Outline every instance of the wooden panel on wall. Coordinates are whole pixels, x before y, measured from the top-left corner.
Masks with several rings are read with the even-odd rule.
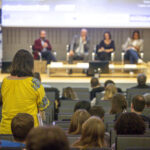
[[[35,39],[39,38],[39,33],[42,28],[17,28],[13,27],[9,28],[7,27],[3,27],[3,60],[6,61],[11,61],[13,57],[17,50],[22,49],[28,49],[29,51],[29,46],[33,44]],[[57,51],[57,59],[60,60],[65,60],[66,58],[66,44],[70,43],[72,39],[73,36],[80,33],[80,28],[46,28],[47,33],[47,37],[50,41],[52,45],[53,49]],[[115,41],[116,49],[116,55],[115,60],[119,62],[121,55],[121,46],[125,41],[132,33],[134,29],[119,29],[115,28],[111,29],[99,28],[88,28],[88,33],[90,40],[90,54],[93,50],[94,45],[99,43],[103,38],[103,33],[106,31],[110,31],[112,35],[112,39]],[[143,60],[148,61],[150,57],[149,49],[150,37],[150,29],[139,29],[141,34],[141,36],[144,40],[144,48],[145,56]]]

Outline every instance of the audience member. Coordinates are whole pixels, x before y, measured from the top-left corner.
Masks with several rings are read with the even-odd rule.
[[[65,134],[63,130],[60,128],[56,126],[51,126],[49,127],[38,127],[31,130],[27,137],[26,144],[27,150],[70,150],[69,145],[69,143]]]
[[[138,96],[134,96],[132,100],[131,107],[131,112],[133,112],[137,114],[142,117],[142,118],[145,122],[149,123],[150,126],[150,118],[142,114],[143,111],[145,107],[145,103],[146,105],[144,97],[141,95],[136,95]]]
[[[134,87],[131,87],[136,89],[137,88],[141,89],[142,88],[150,88],[150,85],[149,87],[146,83],[147,78],[145,74],[141,73],[142,74],[138,74],[137,79],[137,83],[138,85]]]
[[[143,39],[140,38],[140,32],[137,30],[135,30],[132,35],[132,37],[127,39],[127,40],[123,46],[123,50],[125,50],[125,60],[131,61],[130,62],[130,64],[142,63],[143,62],[139,55],[139,52],[143,50]]]
[[[104,87],[101,86],[98,78],[94,77],[93,78],[92,77],[90,82],[92,90],[90,92],[90,100],[94,100],[92,99],[96,97],[96,93],[104,91]]]
[[[60,99],[65,100],[78,100],[76,92],[70,87],[67,87],[63,89],[62,98]]]
[[[37,79],[41,82],[41,77],[39,72],[34,72],[33,75],[33,77]]]
[[[99,44],[97,47],[97,51],[96,52],[98,61],[99,60],[106,61],[106,60],[110,61],[111,59],[111,53],[115,51],[115,44],[113,40],[111,38],[111,33],[107,31],[107,32],[104,33],[104,38]]]
[[[56,61],[56,59],[52,52],[52,48],[50,44],[49,40],[46,39],[46,32],[45,30],[41,30],[40,33],[40,38],[34,41],[33,49],[34,51],[34,57],[35,59],[39,59],[39,55],[41,55],[43,59],[47,60],[47,64],[48,64],[52,61]]]
[[[119,115],[122,113],[126,112],[127,110],[127,102],[124,95],[120,94],[117,94],[113,96],[111,103],[111,107],[110,114],[114,114]]]
[[[45,109],[49,105],[49,101],[46,97],[45,92],[43,87],[37,79],[33,78],[33,58],[31,54],[26,50],[23,50],[23,49],[18,51],[14,57],[12,64],[11,72],[11,76],[7,77],[3,80],[1,89],[3,106],[2,107],[2,119],[0,125],[0,134],[12,134],[11,129],[11,122],[14,117],[15,116],[19,113],[27,113],[33,116],[34,120],[34,125],[37,126],[39,125],[37,114]]]
[[[104,88],[106,88],[108,84],[114,84],[116,86],[114,81],[110,80],[106,80],[104,84]],[[122,93],[122,89],[117,87],[117,91],[118,93]]]
[[[86,101],[80,101],[78,102],[77,102],[74,108],[74,112],[78,110],[79,109],[84,109],[88,111],[88,113],[91,107],[90,102]]]
[[[100,118],[104,121],[104,117],[105,113],[104,109],[100,106],[93,106],[90,110],[89,112],[91,116],[96,116]]]
[[[93,148],[101,148],[106,146],[106,143],[104,139],[105,131],[105,129],[103,121],[98,117],[92,116],[94,117],[91,117],[84,123],[82,127],[82,131],[81,138],[73,144],[73,147],[80,148],[80,149]]]
[[[144,96],[147,109],[148,108],[150,108],[150,93],[148,93],[144,94]]]
[[[76,135],[81,134],[82,126],[85,121],[89,118],[90,118],[90,114],[85,110],[83,109],[79,109],[81,110],[78,110],[72,115],[70,124],[68,132],[70,134]]]
[[[33,116],[29,115],[31,114],[23,113],[18,113],[12,120],[11,124],[11,128],[13,136],[15,141],[18,142],[25,143],[26,138],[29,132],[34,126],[34,120]]]
[[[114,84],[108,84],[106,88],[105,87],[104,97],[100,99],[103,100],[112,100],[113,96],[117,93],[117,89]]]

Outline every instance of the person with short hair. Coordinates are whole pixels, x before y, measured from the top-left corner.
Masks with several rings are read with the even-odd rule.
[[[43,112],[48,106],[49,105],[49,101],[46,96],[44,88],[41,84],[39,80],[35,79],[33,76],[34,63],[32,55],[26,50],[22,49],[21,49],[14,56],[11,68],[11,75],[5,78],[4,79],[2,83],[1,89],[2,99],[2,119],[0,125],[0,134],[12,134],[11,127],[11,122],[14,117],[19,113],[27,113],[33,116],[34,120],[34,126],[38,126],[39,125],[38,114]]]
[[[52,61],[56,61],[56,59],[52,52],[52,47],[49,41],[49,40],[46,39],[46,32],[45,30],[41,30],[40,33],[40,38],[35,40],[34,43],[33,47],[34,53],[34,59],[39,59],[39,57],[38,53],[40,52],[43,59],[47,60],[47,64],[48,64]]]
[[[90,110],[89,112],[91,116],[96,116],[100,118],[104,121],[104,117],[105,113],[104,109],[100,106],[93,106]]]
[[[149,108],[150,108],[150,93],[147,93],[143,95],[145,99],[146,107]]]
[[[115,51],[115,43],[112,39],[111,37],[111,33],[107,31],[104,33],[104,39],[101,41],[97,47],[97,52],[96,50],[97,58],[98,60],[105,61],[110,61],[111,59],[111,53]]]
[[[82,131],[80,139],[75,142],[72,146],[72,147],[81,148],[79,149],[95,148],[101,148],[106,147],[106,143],[104,138],[105,134],[105,127],[103,122],[99,117],[94,116],[90,117],[87,121],[86,120],[82,127]]]
[[[90,118],[90,114],[85,110],[84,109],[80,109],[75,112],[74,113],[71,118],[70,127],[69,125],[68,133],[73,135],[77,135],[81,134],[82,130],[82,126],[85,121],[89,118]]]
[[[11,124],[11,128],[13,136],[15,141],[18,142],[25,143],[26,138],[29,132],[33,127],[34,129],[34,120],[33,116],[29,115],[31,114],[23,113],[18,113],[12,120]]]
[[[89,113],[89,109],[90,111],[91,106],[90,102],[86,101],[80,101],[76,103],[74,107],[74,112],[78,110],[79,109],[84,109],[88,111]]]
[[[58,150],[70,150],[69,145],[69,143],[66,135],[64,131],[60,128],[56,126],[51,126],[49,127],[41,127],[33,128],[28,135],[26,140],[26,144],[27,150]]]
[[[92,77],[90,82],[92,90],[90,92],[90,100],[94,100],[92,99],[96,97],[96,93],[104,91],[104,87],[101,87],[101,85],[98,78],[94,77]]]
[[[144,97],[141,95],[137,95],[133,97],[131,105],[131,112],[133,112],[137,114],[142,117],[142,118],[145,122],[149,123],[150,126],[150,118],[142,114],[143,111],[145,107],[145,103],[146,105]]]

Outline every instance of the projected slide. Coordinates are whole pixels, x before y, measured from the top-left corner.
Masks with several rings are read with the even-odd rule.
[[[124,27],[122,28],[131,27],[143,27],[150,28],[150,0],[3,0],[2,7],[2,25],[5,26],[33,27]]]

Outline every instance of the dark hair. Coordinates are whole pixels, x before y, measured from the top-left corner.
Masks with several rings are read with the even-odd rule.
[[[115,94],[117,95],[114,95],[111,102],[112,104],[110,112],[112,114],[117,114],[121,113],[125,110],[127,109],[127,102],[124,95],[120,94]]]
[[[30,133],[29,133],[27,137],[26,144],[27,150],[50,150],[48,149],[57,150],[69,150],[69,143],[65,134],[63,130],[60,128],[56,126],[51,126],[49,127],[39,127],[32,129]]]
[[[143,96],[141,95],[137,95],[133,97],[132,102],[133,107],[135,111],[140,112],[142,112],[144,110],[145,106],[145,100]]]
[[[105,41],[105,34],[108,34],[109,35],[109,39],[111,39],[111,33],[108,31],[107,31],[105,32],[104,32],[103,36]]]
[[[11,128],[14,139],[19,142],[23,142],[25,141],[27,136],[29,132],[34,126],[34,121],[33,116],[29,115],[31,114],[23,113],[18,113],[12,120],[11,124]]]
[[[137,80],[138,84],[142,86],[146,84],[146,82],[147,78],[145,74],[141,73],[143,74],[140,74],[137,76]]]
[[[89,114],[90,112],[91,116],[97,116],[101,118],[101,119],[104,118],[105,111],[104,111],[103,107],[99,106],[94,106],[90,109]]]
[[[134,30],[136,31],[133,31],[132,35],[132,39],[134,39],[134,34],[137,33],[140,40],[140,34],[139,30]]]
[[[93,77],[90,82],[91,84],[92,89],[93,88],[100,85],[98,78],[94,77]]]
[[[13,61],[11,67],[11,75],[14,76],[22,77],[29,76],[33,76],[33,72],[32,72],[34,67],[34,63],[32,55],[26,50],[22,49],[18,51],[15,55],[13,59]]]
[[[75,91],[70,87],[67,87],[63,89],[63,93],[62,94],[63,98],[71,100],[77,100],[78,99]]]
[[[114,81],[110,80],[106,80],[104,84],[105,89],[106,88],[108,84],[114,84],[115,85]]]
[[[150,93],[146,93],[145,95],[144,93],[145,102],[147,107],[150,107]]]
[[[78,102],[77,102],[74,108],[74,112],[78,110],[79,109],[84,109],[88,111],[88,113],[91,107],[90,102],[86,101],[80,101]]]
[[[117,120],[115,124],[114,128],[116,131],[117,135],[125,135],[129,134],[127,135],[138,134],[144,134],[145,132],[145,128],[146,130],[145,124],[141,116],[140,116],[135,113],[131,112],[126,112],[128,113],[124,113],[121,115],[120,116]]]
[[[41,77],[39,72],[34,72],[33,75],[33,77],[37,79],[41,82]]]

